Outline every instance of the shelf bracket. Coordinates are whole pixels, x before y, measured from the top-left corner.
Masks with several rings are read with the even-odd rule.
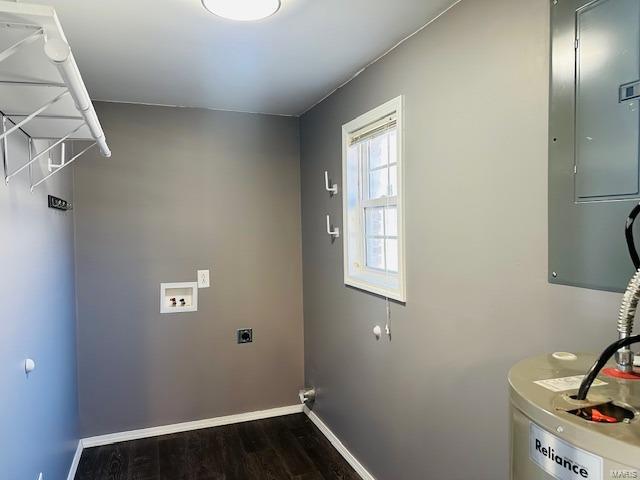
[[[44,182],[54,175],[62,170],[66,167],[74,162],[92,148],[96,146],[98,142],[94,142],[89,146],[84,149],[79,153],[72,157],[60,167],[55,169],[55,170],[31,186],[31,191],[32,193],[35,189],[37,187]]]
[[[60,163],[58,164],[53,163],[51,159],[51,156],[48,157],[48,171],[51,172],[55,169],[63,167],[65,163],[66,153],[66,145],[63,141],[60,146],[61,147],[60,152]]]
[[[41,152],[37,153],[34,157],[30,158],[29,162],[25,164],[15,171],[5,177],[5,182],[8,183],[11,178],[15,176],[34,163],[43,156],[68,139],[87,124],[83,121],[79,126],[57,141]],[[62,165],[54,165],[52,166],[60,168],[65,165],[62,161]],[[7,142],[3,139],[3,145]]]

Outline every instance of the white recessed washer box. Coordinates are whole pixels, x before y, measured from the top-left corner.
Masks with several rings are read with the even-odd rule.
[[[179,283],[161,283],[160,302],[161,302],[160,313],[179,313],[194,312],[198,310],[198,282],[183,282]]]

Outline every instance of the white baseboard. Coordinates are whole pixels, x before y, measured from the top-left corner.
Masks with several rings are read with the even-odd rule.
[[[83,449],[127,441],[208,428],[281,416],[304,412],[343,457],[360,476],[364,480],[377,480],[366,469],[349,451],[333,432],[329,428],[315,413],[302,405],[289,406],[265,410],[182,423],[110,434],[86,438],[80,440],[68,475],[67,480],[74,480]]]
[[[308,417],[326,437],[334,447],[360,476],[364,480],[376,480],[374,476],[368,472],[364,466],[356,459],[338,438],[330,429],[315,413],[305,406],[304,408],[304,412]]]
[[[162,426],[104,435],[86,438],[81,441],[83,448],[87,448],[140,439],[170,434],[245,422],[298,413],[303,412],[303,405],[294,405],[266,410],[226,416]]]
[[[72,462],[68,475],[67,480],[74,480],[81,456],[83,448],[82,440],[79,440]]]

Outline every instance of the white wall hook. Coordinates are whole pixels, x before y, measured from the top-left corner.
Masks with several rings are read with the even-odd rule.
[[[25,373],[28,374],[32,372],[36,367],[35,361],[33,359],[27,358],[24,363]]]
[[[328,171],[324,171],[325,179],[325,187],[326,191],[330,192],[331,196],[337,195],[338,191],[338,185],[334,183],[331,187],[329,181],[329,176]]]
[[[326,218],[326,222],[327,234],[337,239],[340,235],[340,231],[338,227],[335,227],[332,231],[331,226],[330,217],[327,213]]]

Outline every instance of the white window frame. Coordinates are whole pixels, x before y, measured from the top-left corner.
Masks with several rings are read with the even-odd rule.
[[[403,116],[404,96],[399,96],[345,124],[342,128],[342,167],[343,189],[343,214],[344,284],[401,302],[406,302],[406,263],[405,252],[404,177],[404,120]],[[398,235],[398,274],[392,274],[388,272],[377,272],[366,266],[366,247],[360,243],[366,241],[365,221],[362,217],[356,231],[350,231],[349,212],[348,200],[350,187],[347,180],[348,168],[348,153],[351,136],[355,133],[380,120],[391,115],[395,115],[397,128],[397,194],[395,203],[397,207]],[[383,199],[370,200],[362,201],[362,191],[366,182],[360,180],[358,184],[358,198],[360,203],[357,208],[363,211],[366,206],[373,206],[377,203],[381,206],[395,205],[386,203]],[[354,234],[358,236],[360,247],[356,258],[350,258],[350,240]],[[359,175],[362,176],[363,168],[359,165]],[[389,285],[389,280],[393,281],[393,286]]]

